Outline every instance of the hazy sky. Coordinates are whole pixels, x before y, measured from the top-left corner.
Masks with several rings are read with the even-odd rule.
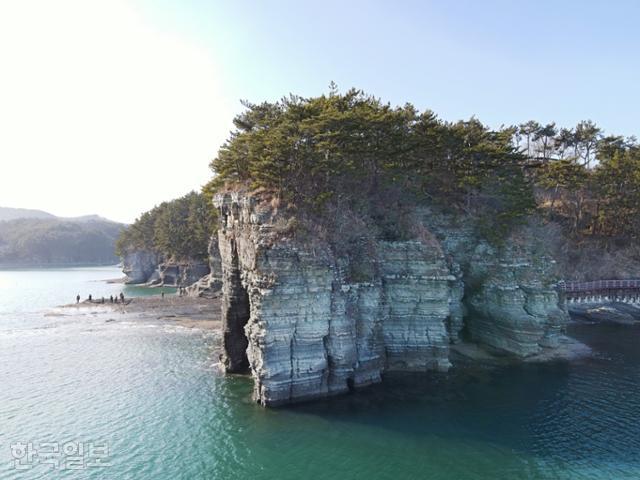
[[[569,126],[589,117],[611,133],[638,134],[640,67],[636,59],[640,45],[640,2],[590,1],[344,1],[79,0],[0,0],[0,206],[39,208],[64,216],[94,213],[126,222],[158,203],[199,188],[211,176],[207,165],[230,130],[232,116],[241,109],[238,99],[273,100],[291,92],[309,96],[325,92],[331,79],[343,89],[356,85],[393,103],[411,102],[421,109],[430,108],[447,120],[476,116],[493,127],[533,119]]]

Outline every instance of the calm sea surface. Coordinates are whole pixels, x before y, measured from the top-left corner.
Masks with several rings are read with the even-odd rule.
[[[285,409],[265,410],[250,402],[251,383],[244,377],[223,377],[215,371],[214,337],[204,332],[155,323],[104,322],[90,316],[68,317],[47,313],[53,306],[73,302],[75,295],[108,296],[123,291],[128,297],[149,292],[100,281],[121,276],[115,268],[0,271],[0,479],[114,478],[119,479],[548,479],[640,479],[640,328],[592,325],[572,327],[572,334],[592,346],[596,357],[579,363],[513,367],[438,375],[387,378],[385,384],[345,397]],[[32,457],[25,450],[30,442]]]

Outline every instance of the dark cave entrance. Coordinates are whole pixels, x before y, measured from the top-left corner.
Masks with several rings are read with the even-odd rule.
[[[354,379],[350,377],[349,379],[348,377],[346,381],[348,390],[350,393],[354,392],[356,388]]]
[[[248,293],[242,284],[237,254],[234,244],[232,263],[233,269],[229,279],[227,290],[223,296],[223,317],[224,327],[223,342],[225,366],[227,373],[249,373],[249,363],[247,355],[248,340],[245,331],[245,327],[250,317],[250,302]]]

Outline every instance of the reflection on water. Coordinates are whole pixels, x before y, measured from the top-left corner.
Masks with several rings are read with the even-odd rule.
[[[9,444],[19,441],[100,441],[109,443],[111,466],[102,470],[86,468],[78,478],[191,479],[410,478],[451,479],[640,479],[640,348],[639,327],[574,326],[571,333],[594,348],[596,357],[573,364],[561,363],[454,372],[446,374],[386,376],[385,383],[344,397],[268,411],[250,402],[251,382],[243,377],[223,377],[216,372],[215,338],[197,330],[141,324],[62,322],[33,334],[0,335],[0,478],[68,478],[70,473],[38,467],[25,473],[11,469]],[[37,316],[22,315],[22,321],[40,326]]]

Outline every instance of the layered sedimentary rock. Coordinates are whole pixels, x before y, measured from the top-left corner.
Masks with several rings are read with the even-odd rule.
[[[572,317],[590,322],[600,322],[627,325],[640,324],[640,305],[637,303],[627,303],[615,301],[604,301],[597,303],[591,303],[573,302],[568,305],[568,310]]]
[[[154,252],[145,250],[137,250],[126,253],[122,259],[123,268],[123,272],[126,276],[125,282],[129,284],[135,284],[146,283],[156,270],[159,261],[158,254]]]
[[[458,304],[462,311],[458,313],[454,305],[452,311],[456,319],[464,316],[464,322],[456,324],[465,326],[469,338],[495,350],[523,357],[539,353],[545,348],[555,348],[562,338],[568,317],[566,310],[557,293],[557,270],[555,260],[549,256],[539,232],[527,226],[514,230],[499,246],[492,245],[486,240],[479,237],[472,223],[463,218],[423,209],[418,217],[437,236],[447,256],[450,268],[461,281],[454,290],[460,300]]]
[[[470,262],[468,277],[471,283],[475,283],[479,287],[469,292],[467,302],[469,313],[467,324],[471,338],[493,348],[521,356],[526,356],[539,353],[545,347],[556,347],[559,343],[566,321],[566,312],[559,306],[558,296],[550,270],[553,266],[553,260],[540,253],[531,252],[529,242],[522,245],[511,243],[499,252],[485,244],[478,245]]]
[[[197,282],[203,277],[209,274],[209,267],[207,263],[199,261],[187,261],[183,262],[167,262],[159,265],[157,271],[157,277],[152,281],[147,282],[151,285],[157,285],[177,287],[180,286],[188,286]]]
[[[449,345],[461,341],[463,328],[472,340],[516,356],[528,356],[553,345],[553,339],[563,331],[566,318],[552,284],[554,279],[548,258],[533,259],[536,250],[525,242],[521,249],[514,240],[498,251],[476,238],[469,226],[452,223],[450,218],[428,211],[416,212],[424,232],[412,241],[369,241],[366,253],[355,257],[342,256],[321,242],[295,240],[286,234],[287,218],[259,196],[233,192],[215,198],[221,220],[218,237],[221,264],[225,367],[230,372],[250,371],[255,381],[254,399],[267,406],[342,393],[356,387],[378,382],[385,371],[411,371],[446,370],[450,366]]]
[[[211,240],[208,247],[209,259],[209,263],[208,268],[209,272],[187,288],[188,295],[196,297],[212,298],[220,294],[222,286],[222,270],[221,261],[218,244],[218,238],[216,234]]]
[[[143,250],[137,250],[129,252],[122,258],[123,272],[127,275],[125,282],[129,284],[144,284],[148,286],[169,286],[173,287],[188,286],[190,294],[196,296],[212,296],[221,289],[221,270],[216,241],[209,250],[209,262],[190,260],[180,262],[168,261],[163,261],[162,256],[155,252]]]

